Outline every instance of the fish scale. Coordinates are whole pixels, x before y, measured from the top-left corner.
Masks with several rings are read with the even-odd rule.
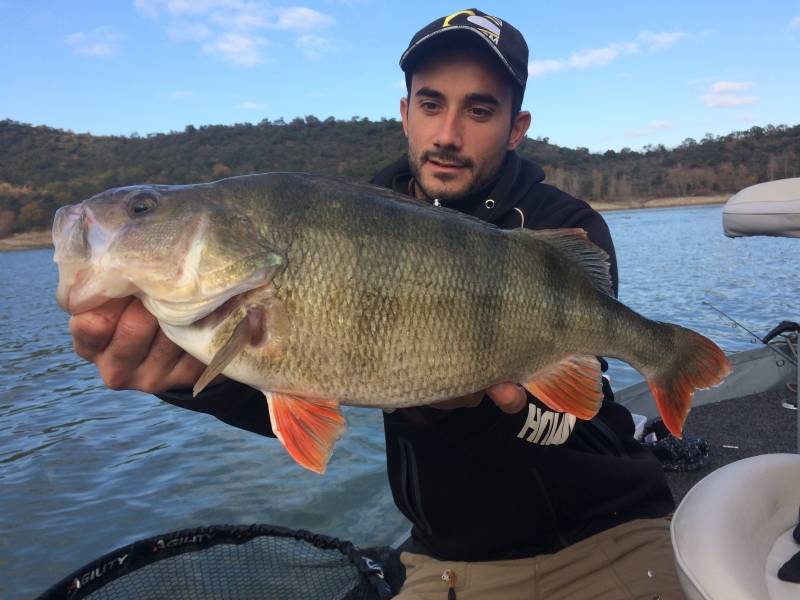
[[[481,323],[492,322],[491,307],[481,302],[476,307],[455,301],[454,296],[467,296],[471,284],[465,269],[456,269],[441,253],[441,247],[430,249],[424,246],[406,256],[406,265],[415,265],[415,272],[423,275],[435,270],[437,277],[423,279],[426,285],[414,285],[416,278],[410,276],[408,284],[402,284],[397,271],[405,268],[400,260],[396,269],[387,269],[382,252],[368,253],[359,258],[360,275],[348,284],[349,274],[329,270],[320,262],[308,271],[295,272],[292,281],[280,286],[279,296],[286,294],[285,306],[295,306],[288,296],[308,299],[302,305],[306,312],[294,314],[290,321],[300,323],[317,323],[315,332],[300,332],[292,338],[298,342],[286,348],[284,372],[292,380],[296,380],[295,373],[314,374],[316,393],[324,386],[339,385],[324,392],[354,401],[374,402],[377,397],[384,404],[415,403],[436,393],[445,399],[449,394],[473,392],[478,388],[467,377],[485,362],[486,345],[480,342],[482,327],[457,327],[457,323],[464,323],[463,312],[473,312]],[[328,281],[343,281],[336,291],[316,283],[327,269]],[[462,358],[458,366],[450,364],[447,358],[456,346]],[[329,256],[325,238],[312,253],[316,256]],[[382,310],[387,302],[398,308],[396,313]],[[385,302],[372,303],[374,297],[385,297]],[[339,351],[343,346],[350,349],[350,353]],[[320,340],[331,341],[319,348]],[[309,240],[304,248],[315,248]],[[409,382],[414,382],[415,389],[408,389]],[[329,265],[338,259],[334,256]]]

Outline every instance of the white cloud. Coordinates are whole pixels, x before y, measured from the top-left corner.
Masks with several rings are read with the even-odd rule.
[[[566,69],[566,61],[551,59],[543,59],[530,62],[528,66],[528,71],[529,77],[535,78],[551,73],[560,71]]]
[[[268,10],[262,4],[251,2],[243,3],[239,2],[211,7],[206,11],[199,13],[196,18],[206,19],[209,23],[213,24],[215,28],[223,30],[251,30],[275,27],[274,20],[270,20]]]
[[[332,43],[326,38],[313,34],[306,33],[301,35],[296,41],[296,46],[301,49],[304,55],[309,58],[317,58],[331,51],[333,47]]]
[[[800,17],[795,17],[790,21],[789,26],[792,29],[800,29]]]
[[[238,105],[238,109],[239,108],[250,110],[265,111],[268,109],[268,106],[264,104],[252,101],[244,101]]]
[[[561,71],[604,67],[622,57],[636,55],[643,49],[648,50],[658,50],[671,48],[681,39],[689,35],[684,32],[653,32],[644,30],[637,35],[637,41],[611,43],[603,47],[588,49],[573,53],[569,57],[561,59],[544,59],[531,61],[528,66],[529,77],[540,77],[544,75]]]
[[[266,39],[244,33],[228,32],[220,35],[203,46],[203,49],[212,54],[218,55],[226,62],[239,67],[252,67],[264,61],[261,52],[261,47],[266,45]]]
[[[329,16],[312,9],[304,7],[291,7],[278,10],[277,27],[283,29],[287,29],[301,31],[309,31],[321,29],[333,23],[333,19]]]
[[[757,102],[757,97],[740,95],[742,94],[738,93],[750,89],[754,86],[754,82],[743,82],[722,81],[711,84],[708,94],[701,96],[705,105],[711,108],[727,108],[745,105],[750,105]]]
[[[754,84],[753,82],[740,82],[720,81],[722,82],[717,82],[711,85],[710,90],[713,93],[726,93],[746,90],[752,88]]]
[[[137,10],[148,17],[157,18],[164,12],[175,15],[201,15],[217,10],[247,10],[258,4],[241,0],[134,0],[134,5]]]
[[[153,2],[146,0],[134,0],[134,6],[137,11],[143,14],[148,17],[153,18],[158,18],[159,6],[160,2]]]
[[[271,31],[273,36],[296,34],[294,43],[305,56],[314,58],[330,51],[334,45],[330,40],[319,35],[319,31],[334,23],[334,19],[329,15],[304,6],[277,7],[258,0],[134,0],[135,7],[141,14],[158,21],[165,20],[164,26],[171,40],[175,42],[198,42],[206,52],[217,56],[227,63],[240,67],[252,67],[265,61],[263,50],[269,43],[266,32]]]
[[[651,50],[660,49],[668,49],[675,45],[679,40],[688,35],[684,32],[677,31],[669,32],[653,32],[645,30],[638,34],[637,39]]]
[[[538,77],[546,74],[565,70],[582,69],[604,66],[609,64],[621,56],[634,54],[640,51],[636,43],[629,42],[625,43],[613,43],[601,48],[589,49],[574,53],[565,59],[546,59],[533,61],[528,65],[529,77]]]
[[[703,100],[706,105],[711,108],[726,108],[744,105],[749,105],[754,104],[757,100],[757,98],[753,96],[739,96],[732,94],[710,94],[703,96]]]
[[[623,43],[621,44],[611,44],[605,48],[593,49],[571,55],[568,62],[570,67],[579,69],[590,68],[598,66],[604,66],[615,60],[620,56],[635,54],[639,51],[638,45],[634,43]]]
[[[105,58],[113,56],[117,54],[121,47],[120,41],[124,38],[120,35],[115,33],[108,28],[102,27],[95,30],[89,33],[77,32],[68,35],[63,41],[66,45],[72,47],[77,54],[85,56],[99,58]]]
[[[628,137],[648,137],[658,132],[675,128],[672,124],[666,121],[655,121],[641,128],[629,130],[625,132]]]

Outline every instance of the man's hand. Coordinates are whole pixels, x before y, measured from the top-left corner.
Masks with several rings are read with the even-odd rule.
[[[113,390],[132,389],[150,393],[161,392],[172,388],[191,387],[205,369],[204,365],[168,339],[161,330],[156,319],[144,308],[140,300],[132,297],[111,300],[94,309],[72,316],[69,323],[75,352],[83,358],[95,364],[104,383]]]
[[[488,395],[502,411],[510,414],[514,414],[522,410],[527,403],[527,396],[524,389],[520,386],[513,383],[508,382],[494,385],[487,389],[470,395],[441,402],[431,405],[435,408],[449,410],[457,408],[474,407],[480,403],[484,395]]]

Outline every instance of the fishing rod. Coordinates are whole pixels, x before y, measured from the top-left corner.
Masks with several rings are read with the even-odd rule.
[[[777,332],[778,328],[773,329],[773,331],[764,338],[762,338],[758,335],[737,321],[720,309],[716,307],[709,302],[704,301],[701,303],[708,306],[737,326],[744,330],[756,340],[761,342],[796,367],[798,366],[797,359],[790,356],[778,348],[770,344],[769,341],[780,332]],[[789,330],[788,326],[785,330]]]

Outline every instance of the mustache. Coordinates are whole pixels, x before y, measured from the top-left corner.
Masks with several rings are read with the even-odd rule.
[[[464,156],[460,156],[457,152],[446,149],[440,149],[438,150],[427,150],[422,153],[421,158],[423,163],[431,160],[453,166],[470,168],[474,166],[473,161],[469,158]]]

